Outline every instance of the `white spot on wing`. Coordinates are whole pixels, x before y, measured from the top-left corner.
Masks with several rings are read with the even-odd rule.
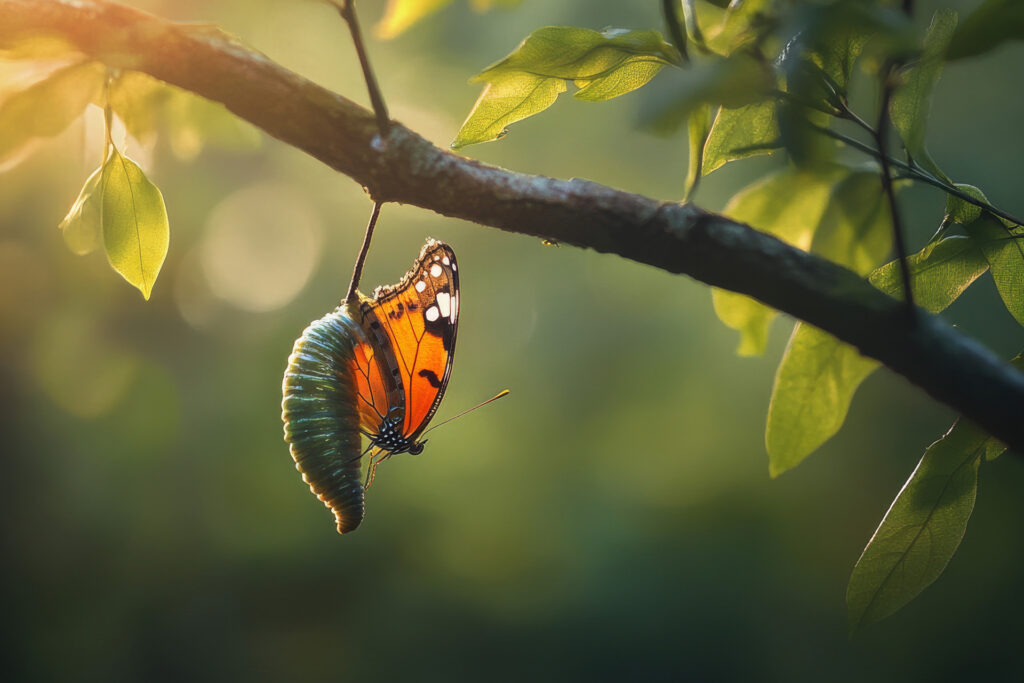
[[[437,306],[430,306],[425,312],[425,316],[428,321],[433,322],[438,320],[440,316],[439,311]]]
[[[451,296],[445,292],[439,292],[436,297],[438,306],[440,310],[440,315],[449,319],[451,315]]]
[[[448,256],[444,256],[442,260],[443,264],[446,266],[452,265]]]
[[[459,293],[457,290],[452,300],[451,313],[451,319],[454,323],[458,315],[459,309]]]
[[[414,287],[417,292],[422,292],[424,291],[426,287],[426,283],[424,281],[420,280],[421,281],[417,281]]]
[[[442,274],[442,270],[441,266],[435,263],[435,264],[431,266],[430,273],[431,277],[438,277]]]

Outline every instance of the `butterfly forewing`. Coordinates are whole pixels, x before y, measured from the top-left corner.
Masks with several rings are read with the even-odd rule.
[[[382,372],[396,374],[401,380],[405,407],[402,434],[411,441],[422,432],[440,403],[449,379],[453,363],[459,312],[459,290],[458,269],[454,251],[444,243],[430,240],[424,247],[412,270],[397,285],[378,288],[371,306],[387,334],[393,353],[393,362]]]

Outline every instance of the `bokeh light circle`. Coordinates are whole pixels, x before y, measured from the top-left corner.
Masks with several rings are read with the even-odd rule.
[[[322,248],[322,224],[309,206],[309,201],[287,187],[262,183],[239,190],[222,200],[211,212],[200,247],[200,259],[203,273],[213,294],[224,301],[240,309],[253,312],[271,311],[286,305],[300,292],[314,271]]]

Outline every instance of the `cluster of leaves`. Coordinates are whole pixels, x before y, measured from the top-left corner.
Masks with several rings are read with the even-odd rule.
[[[69,250],[82,256],[102,247],[112,268],[149,299],[169,247],[169,222],[162,194],[137,163],[119,151],[111,133],[114,115],[123,123],[127,133],[143,144],[153,144],[158,130],[165,131],[171,150],[180,158],[189,159],[198,154],[207,138],[230,147],[247,147],[259,142],[257,133],[214,104],[138,72],[110,72],[101,64],[83,57],[66,44],[45,38],[35,38],[0,47],[0,62],[9,67],[0,88],[9,93],[0,100],[0,164],[11,165],[24,159],[40,140],[55,137],[80,118],[91,104],[104,108],[106,125],[101,165],[88,176],[75,202],[59,226]],[[44,73],[25,88],[14,85],[22,74]]]
[[[510,124],[545,110],[573,84],[576,99],[601,101],[633,91],[658,76],[659,103],[645,118],[650,128],[667,133],[687,125],[690,160],[682,196],[688,200],[701,177],[733,161],[782,149],[792,163],[736,193],[723,213],[851,269],[891,296],[904,297],[901,268],[908,268],[916,303],[934,314],[945,309],[984,272],[991,271],[1004,305],[1024,325],[1024,233],[1018,221],[990,204],[978,188],[953,182],[928,153],[925,134],[931,96],[946,61],[984,53],[1005,40],[1024,38],[1024,13],[1019,2],[988,0],[959,27],[956,11],[939,9],[922,36],[896,3],[838,0],[823,5],[751,0],[729,3],[665,2],[668,34],[690,44],[669,45],[658,31],[592,30],[569,27],[544,27],[533,32],[513,52],[472,79],[487,84],[451,146],[455,147],[501,139]],[[1004,449],[973,425],[960,421],[927,451],[864,551],[851,576],[847,600],[853,629],[891,614],[937,578],[958,546],[973,506],[979,465]],[[841,428],[858,385],[880,365],[822,330],[798,321],[779,366],[770,403],[765,437],[772,477],[797,465]],[[879,173],[881,132],[855,113],[847,96],[854,78],[872,79],[892,93],[886,117],[904,145],[904,158],[886,158],[899,173],[895,187],[921,181],[946,191],[946,215],[932,240],[904,261],[886,262],[893,244],[893,222]],[[722,322],[740,332],[740,355],[763,354],[776,311],[746,296],[714,290],[714,307]],[[842,163],[837,152],[844,145],[868,155],[864,166]],[[865,142],[832,128],[840,120],[868,135]]]

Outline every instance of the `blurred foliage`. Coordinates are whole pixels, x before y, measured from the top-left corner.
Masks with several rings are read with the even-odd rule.
[[[364,278],[368,285],[396,280],[428,233],[455,245],[464,279],[459,359],[440,419],[508,385],[510,398],[438,430],[421,457],[397,456],[380,468],[360,532],[341,538],[297,474],[280,435],[280,377],[295,335],[342,297],[369,207],[359,188],[292,150],[266,141],[217,106],[130,72],[113,75],[110,136],[166,197],[173,239],[149,303],[116,280],[97,253],[78,258],[98,239],[86,181],[103,160],[102,72],[49,41],[2,46],[0,103],[4,157],[0,193],[0,390],[7,471],[1,482],[5,559],[3,669],[12,680],[312,680],[593,679],[922,680],[964,677],[1014,680],[1024,674],[1018,643],[1024,541],[1016,528],[1024,470],[989,440],[980,452],[948,436],[916,459],[953,416],[890,374],[844,371],[863,362],[853,349],[799,324],[779,369],[771,407],[819,406],[768,426],[778,437],[817,442],[772,453],[769,468],[776,475],[817,447],[822,454],[774,481],[764,476],[764,414],[781,345],[762,321],[775,313],[749,300],[730,309],[760,358],[735,359],[731,331],[717,324],[704,288],[630,262],[470,226],[407,207],[386,206]],[[1008,358],[1020,349],[1020,241],[1015,224],[921,181],[967,180],[949,188],[1018,213],[1016,173],[1024,146],[1012,114],[1024,103],[1016,2],[917,2],[912,22],[891,3],[696,3],[683,3],[694,63],[682,70],[664,42],[661,65],[632,95],[597,105],[570,99],[518,124],[514,142],[472,148],[483,160],[531,173],[588,178],[652,196],[679,198],[690,191],[707,208],[736,211],[778,181],[742,219],[866,273],[881,259],[883,215],[864,155],[849,142],[831,150],[835,166],[791,168],[779,153],[795,138],[781,135],[776,89],[821,118],[803,118],[836,134],[867,139],[842,109],[871,113],[885,59],[901,61],[901,83],[928,83],[912,114],[936,166],[897,168],[914,183],[900,192],[917,301]],[[465,80],[542,26],[623,27],[641,36],[662,28],[659,3],[525,2],[514,12],[479,16],[460,2],[393,41],[369,46],[394,116],[440,145],[452,140],[474,97]],[[365,92],[345,27],[326,3],[141,1],[131,3],[174,18],[212,20],[281,63],[354,98]],[[892,543],[915,563],[925,550],[900,529],[940,510],[944,548],[897,586],[884,580]],[[960,15],[939,83],[926,44],[932,16],[952,5]],[[714,92],[716,68],[751,63],[772,88]],[[850,641],[845,626],[889,613],[933,580],[959,542],[962,549],[921,599]],[[929,472],[947,473],[978,473],[970,534],[963,535],[976,480],[936,496]],[[861,546],[911,470],[911,478],[853,572],[846,614],[842,588]],[[885,292],[901,296],[898,262],[889,262],[868,275]],[[660,115],[677,137],[656,138],[634,124]],[[368,24],[385,12],[384,2],[358,4]],[[558,75],[563,89],[590,71]]]

